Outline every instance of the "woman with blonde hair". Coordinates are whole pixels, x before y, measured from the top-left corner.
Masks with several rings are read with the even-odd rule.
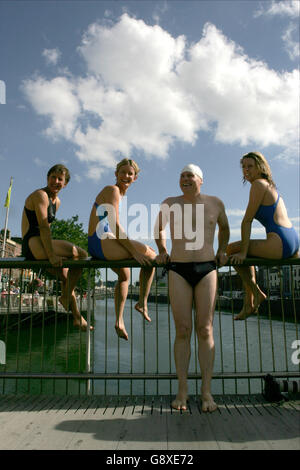
[[[268,162],[260,152],[249,152],[243,156],[240,162],[242,167],[244,183],[248,181],[251,185],[248,205],[241,226],[241,241],[228,244],[227,253],[230,257],[232,264],[242,264],[246,257],[258,257],[274,259],[283,259],[291,257],[297,254],[299,247],[299,237],[289,220],[286,208],[282,198],[277,191]],[[253,266],[238,266],[234,267],[241,277],[245,290],[245,296],[243,308],[235,318],[237,320],[243,320],[253,313],[257,312],[260,304],[265,300],[266,296],[256,283],[255,270]],[[255,217],[266,229],[267,239],[250,239],[252,222]]]
[[[137,164],[134,160],[125,158],[117,164],[115,173],[116,179],[116,184],[105,186],[99,193],[96,198],[91,211],[89,223],[88,238],[88,251],[91,256],[98,259],[109,260],[115,260],[134,259],[142,265],[140,273],[140,291],[139,300],[135,306],[135,309],[142,314],[146,321],[152,321],[148,315],[147,305],[147,301],[153,279],[154,271],[152,264],[156,257],[155,251],[150,247],[139,242],[130,239],[120,224],[119,217],[119,209],[121,205],[122,199],[131,185],[137,178],[140,170]],[[130,272],[129,268],[111,268],[118,276],[118,282],[115,288],[115,300],[116,320],[115,329],[118,336],[128,341],[128,337],[123,318],[123,313],[128,292],[128,287],[130,276]]]

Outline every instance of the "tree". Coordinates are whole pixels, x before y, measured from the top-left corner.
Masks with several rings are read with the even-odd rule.
[[[59,220],[55,219],[51,225],[51,231],[53,239],[64,240],[69,241],[82,248],[87,250],[88,244],[88,238],[87,234],[83,231],[83,224],[78,222],[79,217],[76,215],[69,219],[65,220],[63,219]]]
[[[58,220],[56,219],[52,222],[51,227],[51,231],[53,239],[56,239],[69,241],[87,251],[88,247],[88,235],[84,232],[82,223],[78,222],[79,217],[76,215],[69,219],[66,220],[62,219]],[[83,290],[87,290],[88,278],[88,273],[85,269],[81,277],[79,285]],[[100,269],[96,269],[95,276],[100,277]],[[92,286],[94,285],[94,280]]]

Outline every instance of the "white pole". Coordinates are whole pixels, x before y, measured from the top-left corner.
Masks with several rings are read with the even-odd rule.
[[[3,258],[5,254],[6,239],[7,233],[8,217],[9,211],[9,207],[7,207],[6,211],[6,215],[5,224],[3,240],[2,249],[1,257]]]
[[[4,232],[3,241],[2,247],[1,258],[3,258],[5,254],[6,241],[8,222],[9,209],[10,203],[11,191],[13,179],[11,176],[10,182],[9,191],[8,189],[7,197],[5,205],[6,209],[6,215]],[[2,282],[2,268],[0,271],[0,282]]]

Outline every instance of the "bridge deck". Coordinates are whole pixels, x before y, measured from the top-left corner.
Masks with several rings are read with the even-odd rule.
[[[27,449],[50,450],[112,450],[116,451],[129,450],[154,450],[161,451],[174,450],[265,449],[300,450],[300,400],[289,400],[279,404],[266,402],[262,395],[220,395],[215,397],[219,406],[218,410],[211,414],[201,412],[201,404],[194,395],[190,398],[188,411],[181,413],[171,409],[169,396],[140,397],[96,396],[85,396],[1,395],[0,400],[0,450],[23,450]]]

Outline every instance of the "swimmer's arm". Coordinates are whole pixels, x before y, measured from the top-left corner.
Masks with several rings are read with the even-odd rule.
[[[166,243],[166,235],[165,228],[169,220],[169,211],[165,211],[161,209],[156,220],[155,227],[155,231],[154,235],[156,244],[158,248],[159,254],[156,259],[157,263],[165,263],[168,261],[169,257],[167,250]],[[168,200],[163,202],[162,207],[165,203],[169,207]]]
[[[134,257],[137,255],[137,251],[134,246],[131,242],[128,236],[121,225],[119,219],[119,208],[120,196],[119,189],[115,186],[108,186],[105,188],[105,192],[103,192],[104,204],[108,213],[108,220],[110,228],[112,232],[115,236],[121,245]]]
[[[230,230],[228,221],[223,202],[219,200],[220,208],[219,218],[218,216],[217,223],[219,228],[218,239],[218,249],[216,255],[216,259],[219,265],[220,266],[224,265],[227,261],[226,251],[230,236]]]
[[[37,191],[33,197],[33,203],[39,227],[40,232],[40,236],[44,249],[51,264],[56,265],[61,265],[61,259],[55,255],[53,248],[52,241],[52,237],[50,227],[48,220],[48,210],[49,200],[47,194],[43,191]]]
[[[243,219],[241,225],[241,245],[240,254],[245,257],[247,256],[249,246],[251,231],[252,223],[255,215],[258,209],[261,204],[266,190],[266,183],[260,180],[257,180],[252,183],[249,196],[249,200],[247,208]]]

